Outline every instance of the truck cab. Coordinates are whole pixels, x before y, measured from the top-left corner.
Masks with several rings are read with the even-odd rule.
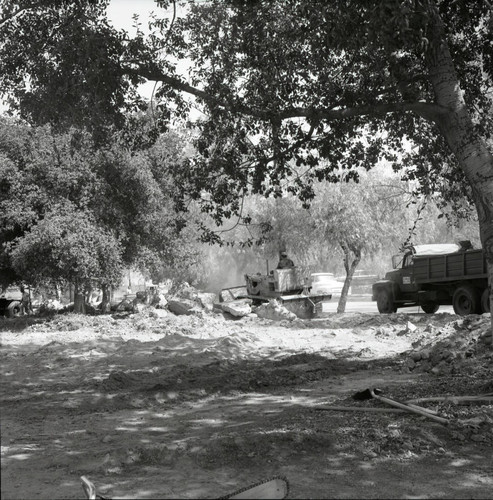
[[[413,264],[415,252],[413,248],[409,248],[405,253],[394,255],[392,258],[393,270],[386,274],[386,279],[393,279],[400,282],[400,289],[402,293],[415,292],[419,289],[415,282],[413,274]]]
[[[377,301],[377,307],[380,313],[395,313],[399,307],[416,304],[416,294],[419,288],[414,279],[413,266],[414,256],[416,253],[414,247],[407,247],[403,252],[392,256],[392,270],[385,274],[385,278],[374,283],[372,287],[372,300]]]

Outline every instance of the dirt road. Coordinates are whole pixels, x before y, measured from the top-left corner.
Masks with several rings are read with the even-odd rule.
[[[275,474],[288,477],[291,498],[491,498],[493,479],[491,464],[493,445],[493,405],[427,404],[452,421],[448,426],[409,413],[348,411],[330,411],[330,405],[370,408],[385,408],[379,401],[353,401],[352,394],[368,387],[379,387],[388,395],[402,400],[425,396],[477,394],[487,391],[492,379],[492,351],[477,341],[488,327],[489,318],[475,318],[469,322],[450,314],[420,315],[335,314],[318,321],[273,322],[252,317],[236,320],[215,314],[158,318],[145,313],[133,315],[92,316],[60,315],[46,321],[34,318],[1,321],[2,498],[82,498],[79,476],[86,475],[98,485],[100,493],[115,498],[215,498]],[[417,346],[455,338],[457,334],[468,343],[468,356],[457,356],[458,373],[446,375],[409,369],[409,355]]]

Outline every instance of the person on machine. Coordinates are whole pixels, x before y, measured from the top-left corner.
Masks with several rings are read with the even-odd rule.
[[[277,269],[287,269],[295,267],[293,262],[288,256],[287,252],[283,251],[281,252],[280,253],[280,258],[279,262],[277,266]]]

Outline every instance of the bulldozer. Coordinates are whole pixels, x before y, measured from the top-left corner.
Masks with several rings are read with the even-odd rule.
[[[221,297],[229,295],[235,299],[242,299],[247,298],[252,300],[252,305],[257,306],[275,299],[298,317],[304,319],[311,319],[317,317],[322,311],[323,303],[329,301],[332,297],[331,293],[317,294],[311,293],[311,281],[300,268],[295,267],[287,269],[276,269],[265,275],[259,274],[245,274],[246,287],[234,287],[222,290]]]

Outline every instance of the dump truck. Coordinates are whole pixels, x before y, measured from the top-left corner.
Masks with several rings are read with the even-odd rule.
[[[311,293],[311,285],[310,278],[306,277],[301,269],[297,267],[287,269],[276,269],[263,276],[261,273],[253,274],[245,274],[246,287],[233,287],[233,289],[225,289],[222,293],[227,292],[234,293],[235,289],[242,291],[235,294],[235,298],[241,299],[246,298],[251,299],[253,305],[259,305],[275,299],[301,319],[311,319],[322,313],[322,304],[331,299],[332,294],[328,293]]]
[[[379,313],[392,313],[403,307],[420,306],[425,313],[435,313],[441,305],[452,305],[457,315],[480,314],[489,311],[489,290],[486,257],[482,249],[473,249],[470,242],[462,242],[458,244],[442,244],[412,245],[405,248],[403,253],[392,256],[393,270],[385,274],[385,278],[374,283],[372,287],[372,300],[376,302]]]

